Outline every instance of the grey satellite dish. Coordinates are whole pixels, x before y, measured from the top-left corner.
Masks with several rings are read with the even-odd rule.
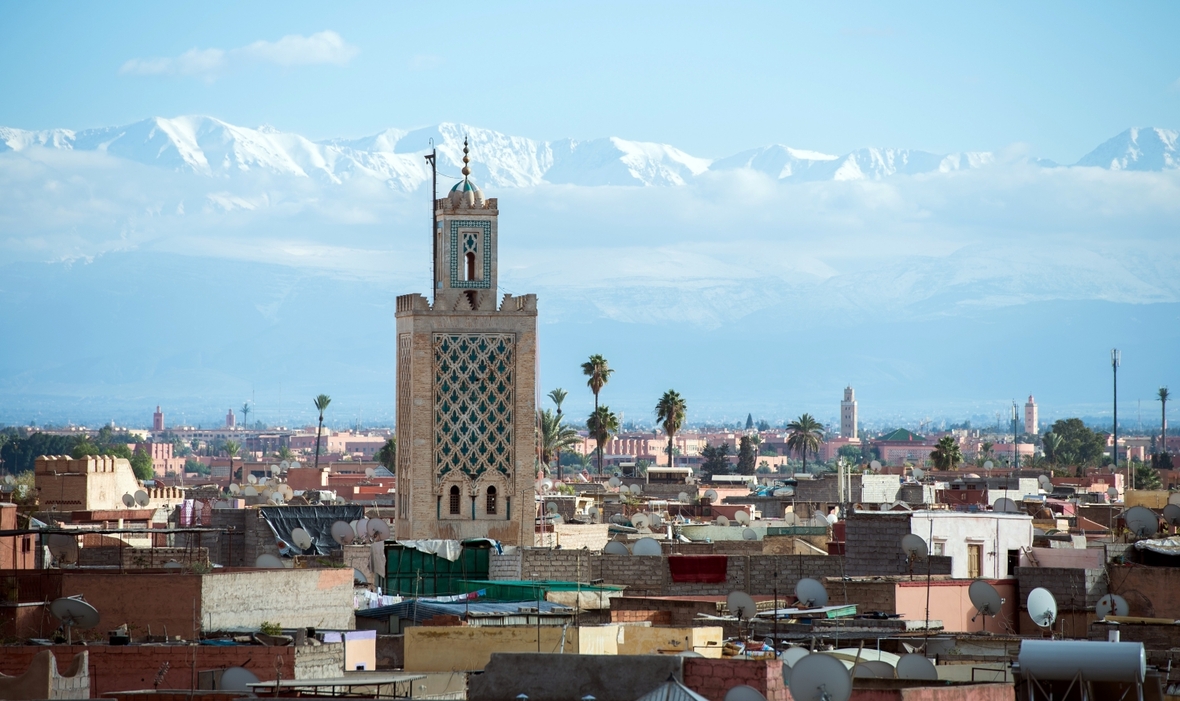
[[[240,485],[236,483],[232,483],[228,486],[228,490],[230,494],[238,494],[241,490]]]
[[[993,504],[993,511],[1005,513],[1018,513],[1019,509],[1015,502],[1011,499],[1006,497],[1002,497],[995,500]]]
[[[283,561],[277,556],[270,554],[262,554],[257,557],[255,563],[255,568],[280,569],[285,567]]]
[[[815,579],[811,578],[803,578],[796,583],[795,592],[799,607],[806,608],[822,607],[827,605],[828,599],[828,595],[822,583]]]
[[[657,528],[661,526],[663,521],[662,517],[657,512],[652,512],[647,514],[649,521],[649,528]]]
[[[716,519],[716,524],[719,526],[725,526],[725,527],[729,526],[729,519],[723,515],[719,515]]]
[[[613,488],[617,488],[620,486],[621,482],[617,476],[612,476],[608,481],[609,486]]]
[[[293,461],[289,464],[290,469],[297,469],[301,467],[301,463],[297,461]]]
[[[1108,615],[1112,615],[1121,617],[1129,615],[1129,606],[1126,600],[1121,596],[1114,594],[1107,594],[1100,598],[1096,605],[1095,609],[1096,615],[1099,620],[1105,619]]]
[[[810,654],[807,648],[792,645],[782,652],[780,658],[787,667],[791,667],[801,659]]]
[[[1038,587],[1032,590],[1027,598],[1027,608],[1029,616],[1036,625],[1043,628],[1051,627],[1057,616],[1057,604],[1054,596],[1048,589]]]
[[[174,571],[183,569],[183,565],[175,560],[170,560],[163,565],[163,569]]]
[[[349,545],[353,543],[355,539],[355,534],[349,523],[342,521],[335,521],[331,527],[331,534],[333,539],[337,544],[344,545]]]
[[[619,541],[609,541],[604,547],[603,554],[616,555],[631,555],[630,551],[625,544]]]
[[[662,555],[662,549],[658,541],[651,538],[640,538],[632,545],[632,554],[636,556],[658,556]]]
[[[600,521],[601,513],[599,509],[595,506],[590,506],[587,510],[587,515],[594,523],[598,523]]]
[[[752,528],[743,528],[742,535],[743,540],[752,541],[758,540],[758,534]]]
[[[388,523],[382,519],[373,518],[369,520],[368,527],[368,532],[370,539],[374,542],[382,542],[389,538],[390,534],[390,529]]]
[[[678,495],[678,502],[685,504],[690,503],[690,498],[687,492],[680,492]]]
[[[368,580],[366,576],[363,572],[358,569],[354,567],[354,584],[367,584]]]
[[[749,513],[742,510],[736,511],[734,516],[736,521],[740,524],[745,525],[749,523],[751,519]]]
[[[625,525],[627,521],[626,517],[621,514],[615,514],[611,515],[608,519],[610,523],[617,525]]]
[[[1180,505],[1170,503],[1163,508],[1163,518],[1170,526],[1180,526]]]
[[[130,508],[136,504],[135,499],[130,493],[125,493],[122,497],[122,501],[125,506]]]
[[[713,489],[707,489],[703,497],[710,502],[715,502],[718,498],[718,493]]]
[[[1155,535],[1159,529],[1159,516],[1151,510],[1142,506],[1135,506],[1124,512],[1123,517],[1128,529],[1139,538],[1148,538]]]
[[[893,679],[896,675],[896,671],[894,667],[886,662],[878,660],[861,661],[854,667],[854,677],[859,676],[855,672],[858,668],[864,672],[871,674],[873,678]]]
[[[632,514],[631,521],[632,526],[637,529],[644,529],[649,527],[650,521],[648,517],[642,513]]]
[[[275,506],[283,504],[283,498],[281,493],[277,492],[272,492],[267,498],[268,502]]]
[[[997,591],[991,584],[983,580],[975,580],[969,587],[968,591],[970,600],[977,610],[977,615],[992,616],[997,616],[1000,611],[1002,600]]]
[[[789,687],[791,697],[797,701],[848,701],[852,692],[852,678],[843,662],[833,656],[820,653],[813,653],[807,655],[793,664],[791,668]]]
[[[252,485],[248,485],[243,489],[242,494],[247,497],[253,497],[258,496],[258,492],[256,488]]]
[[[1171,504],[1180,505],[1180,492],[1174,492],[1169,495],[1168,503]]]
[[[260,682],[256,675],[242,667],[232,667],[225,670],[222,674],[218,685],[220,690],[244,692],[252,691],[248,685]]]
[[[882,465],[878,460],[874,460],[870,462],[870,467],[875,471],[881,469]]]
[[[910,559],[918,559],[925,558],[928,553],[928,547],[925,541],[921,536],[912,533],[904,536],[901,541],[901,548]]]
[[[92,628],[98,624],[100,620],[99,613],[94,607],[87,603],[79,596],[57,598],[50,605],[50,611],[57,619],[61,620],[67,632],[67,641],[72,644],[72,628],[87,629]]]
[[[734,591],[729,594],[726,601],[729,612],[738,618],[747,620],[754,618],[757,613],[757,608],[755,602],[747,593],[740,591]]]
[[[252,485],[257,484],[258,480],[254,474],[251,473],[247,475],[247,479],[248,483]]]
[[[1112,503],[1116,501],[1118,497],[1118,489],[1112,486],[1107,489],[1106,492],[1108,498]]]
[[[766,697],[753,687],[746,685],[738,685],[729,689],[724,697],[724,701],[766,701]]]
[[[994,463],[992,461],[988,460],[984,462],[983,466],[986,470],[990,470],[994,467]]]
[[[306,550],[311,547],[313,540],[309,533],[305,530],[301,528],[296,528],[291,531],[291,539],[294,545],[301,550]]]
[[[642,485],[638,484],[632,484],[630,487],[630,491],[632,495],[638,495],[642,494],[643,490]]]
[[[282,470],[287,470],[290,466],[290,462],[286,460],[282,460],[278,465],[278,467]]]
[[[375,476],[376,472],[374,468],[370,467],[365,469],[365,477],[371,478]]]
[[[915,467],[912,471],[913,478],[917,481],[921,481],[924,476],[925,476],[925,472],[920,468]]]
[[[59,565],[66,564],[73,564],[77,562],[79,548],[75,537],[70,535],[62,534],[49,534],[47,541],[47,545],[53,558]]]
[[[899,679],[920,680],[938,680],[937,669],[931,661],[923,655],[918,653],[910,653],[899,657],[896,666],[896,674]]]
[[[1042,489],[1048,491],[1052,491],[1053,487],[1051,479],[1047,475],[1043,475],[1038,476],[1038,483]]]
[[[353,525],[358,538],[364,540],[368,535],[368,518],[360,518]]]
[[[135,503],[142,507],[149,505],[150,499],[149,494],[143,490],[137,490],[134,494]]]
[[[554,502],[547,502],[545,508],[547,513],[554,514],[559,512],[559,506]]]

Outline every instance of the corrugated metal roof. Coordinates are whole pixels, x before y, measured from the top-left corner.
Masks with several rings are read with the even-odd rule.
[[[709,700],[674,679],[670,679],[669,681],[640,697],[637,701],[707,701]]]
[[[410,599],[390,606],[359,610],[355,612],[357,617],[370,618],[386,618],[394,616],[419,622],[440,615],[454,615],[464,619],[468,614],[493,616],[498,615],[506,616],[522,613],[521,609],[534,610],[540,605],[540,612],[556,614],[572,613],[572,609],[552,602],[544,601],[497,602],[477,601],[448,603],[428,602]]]

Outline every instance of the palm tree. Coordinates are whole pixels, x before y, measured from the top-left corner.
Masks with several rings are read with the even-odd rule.
[[[610,368],[607,360],[600,354],[593,354],[582,366],[583,374],[588,377],[587,384],[591,389],[594,395],[595,401],[594,416],[598,413],[599,392],[608,382],[614,370]],[[597,452],[599,474],[602,475],[602,457],[600,444]]]
[[[587,421],[587,428],[591,436],[596,440],[598,457],[598,474],[602,476],[602,449],[612,436],[619,432],[619,421],[617,415],[610,411],[608,406],[604,405],[596,408]]]
[[[954,470],[963,459],[963,456],[959,444],[952,436],[948,435],[940,438],[935,449],[930,453],[930,458],[936,468],[943,470]]]
[[[562,415],[562,404],[567,396],[567,392],[560,387],[550,391],[547,396],[556,404],[556,412],[558,423],[560,423]],[[560,461],[560,456],[561,450],[559,446],[555,452],[555,458],[557,462],[557,472],[559,481],[562,476],[562,469]]]
[[[562,423],[561,416],[545,408],[540,414],[542,463],[548,465],[559,456],[561,449],[570,447],[582,441],[575,429]],[[558,464],[557,473],[559,481],[561,478],[561,471],[560,464]]]
[[[230,475],[232,480],[234,475],[233,466],[234,457],[240,452],[240,443],[233,440],[227,440],[224,445],[224,449],[230,460]]]
[[[808,451],[817,452],[824,436],[823,428],[810,414],[805,413],[787,425],[788,435],[787,443],[788,447],[802,453],[803,471],[806,472],[806,456]]]
[[[251,409],[249,402],[245,402],[242,407],[243,420],[242,421],[243,427],[248,428],[248,414],[250,413]]]
[[[322,430],[324,412],[331,402],[331,398],[325,394],[320,394],[314,400],[314,405],[319,413],[319,421],[317,431],[317,436],[315,458],[315,466],[318,470],[318,461],[320,453],[320,441]]]
[[[1165,386],[1158,389],[1158,398],[1161,402],[1161,445],[1159,453],[1163,454],[1167,454],[1166,437],[1167,428],[1166,415],[1166,404],[1170,397],[1169,389]]]
[[[664,429],[668,437],[668,445],[669,467],[674,467],[674,452],[673,443],[675,434],[679,431],[684,422],[686,414],[686,402],[675,390],[668,390],[662,395],[655,408],[657,419]]]
[[[1047,432],[1042,438],[1042,443],[1045,456],[1050,463],[1052,467],[1056,468],[1059,456],[1058,455],[1064,441],[1063,437],[1053,432]]]
[[[281,461],[290,461],[294,458],[294,454],[289,447],[290,446],[283,445],[276,452],[275,456]]]
[[[396,437],[390,437],[377,452],[374,457],[382,465],[396,475],[396,460],[397,444]]]

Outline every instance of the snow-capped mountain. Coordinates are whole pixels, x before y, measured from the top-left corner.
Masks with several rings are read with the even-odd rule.
[[[359,139],[334,139],[320,142],[265,126],[255,129],[233,125],[208,116],[152,118],[124,126],[74,131],[62,129],[31,131],[0,127],[0,152],[37,148],[99,151],[144,164],[213,177],[227,177],[250,171],[314,179],[339,185],[353,178],[376,179],[395,189],[413,191],[430,178],[424,155],[432,145],[438,149],[440,171],[455,178],[461,166],[464,139],[468,140],[476,182],[491,187],[529,187],[547,183],[577,185],[681,186],[710,171],[752,170],[785,181],[877,180],[902,175],[945,172],[984,167],[994,162],[994,154],[983,152],[940,154],[908,149],[864,148],[839,156],[780,145],[765,146],[713,161],[693,156],[670,145],[617,138],[541,141],[457,123],[446,123],[410,131],[391,129]],[[1176,130],[1132,128],[1103,144],[1075,164],[1121,170],[1162,170],[1180,167]]]

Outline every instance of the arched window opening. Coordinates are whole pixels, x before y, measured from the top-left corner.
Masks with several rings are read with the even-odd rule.
[[[451,515],[460,515],[460,490],[458,486],[452,486],[450,489],[450,498],[449,503]]]
[[[488,515],[495,515],[497,512],[497,489],[493,486],[488,486],[486,494],[486,511]]]
[[[474,252],[469,251],[465,254],[466,266],[466,280],[471,281],[476,280],[476,258]]]

